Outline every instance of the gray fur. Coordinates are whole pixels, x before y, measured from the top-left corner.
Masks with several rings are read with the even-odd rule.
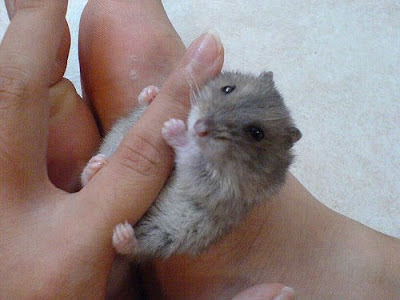
[[[99,153],[103,154],[107,157],[110,157],[115,151],[129,130],[139,119],[142,114],[146,108],[145,106],[140,106],[134,110],[126,117],[120,118],[113,126],[110,132],[106,136],[100,148]]]
[[[210,81],[192,97],[192,107],[188,120],[188,146],[183,149],[176,149],[175,169],[155,202],[144,216],[134,227],[139,246],[133,255],[137,258],[156,257],[166,258],[173,254],[185,253],[195,255],[203,251],[243,219],[247,212],[258,202],[267,199],[277,191],[284,182],[286,173],[293,158],[290,147],[301,137],[300,131],[295,127],[281,96],[274,86],[272,72],[262,73],[259,77],[233,72],[225,72]],[[107,135],[99,152],[109,157],[115,150],[128,130],[139,118],[145,109],[141,107],[116,123],[111,132]],[[211,130],[209,135],[200,139],[195,132],[192,125],[199,119],[205,120]],[[256,142],[246,130],[249,125],[257,125],[263,129],[266,138]],[[226,94],[220,88],[236,85],[233,92]]]

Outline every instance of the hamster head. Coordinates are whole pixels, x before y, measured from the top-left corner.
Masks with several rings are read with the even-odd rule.
[[[274,85],[272,72],[265,72],[258,76],[249,75],[233,72],[224,72],[214,79],[210,81],[197,93],[192,98],[192,108],[188,121],[189,136],[194,139],[204,157],[219,169],[230,168],[245,176],[251,174],[265,179],[269,177],[283,177],[293,158],[291,151],[293,144],[301,138],[301,133],[294,125],[289,112],[285,105],[281,96]]]

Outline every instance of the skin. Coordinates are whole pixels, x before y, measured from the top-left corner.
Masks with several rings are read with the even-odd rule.
[[[34,299],[77,298],[103,298],[108,275],[114,255],[110,238],[113,228],[120,220],[127,219],[134,223],[140,218],[157,195],[170,171],[172,164],[171,151],[161,138],[160,131],[162,123],[172,116],[180,117],[184,115],[188,105],[189,87],[183,79],[189,70],[200,84],[220,71],[223,59],[223,49],[219,49],[215,39],[209,40],[203,51],[194,58],[196,51],[207,36],[201,36],[185,54],[182,59],[168,70],[171,75],[166,81],[163,89],[149,111],[132,131],[111,161],[89,186],[77,193],[71,194],[66,191],[76,191],[82,166],[98,146],[99,132],[89,108],[79,97],[70,83],[62,78],[65,67],[69,44],[69,35],[65,20],[66,1],[29,1],[7,2],[12,21],[0,47],[0,131],[1,135],[0,160],[0,264],[2,268],[0,294],[2,298]],[[282,284],[262,287],[263,292],[275,295],[283,288]],[[85,90],[98,86],[97,81],[85,84]],[[108,182],[110,177],[115,179],[115,183]],[[146,157],[135,153],[147,153]],[[133,203],[130,199],[141,199]]]
[[[256,283],[274,282],[282,282],[295,288],[300,299],[375,299],[399,299],[400,283],[400,244],[398,240],[375,231],[330,210],[315,199],[293,176],[289,175],[284,189],[273,201],[266,203],[251,213],[248,219],[223,240],[199,258],[176,257],[165,262],[157,262],[145,270],[149,293],[155,290],[155,283],[172,299],[181,297],[187,298],[210,294],[233,295],[242,289]],[[131,1],[142,9],[141,14],[145,13],[149,18],[170,24],[163,11],[148,9],[149,2],[159,6],[159,1]],[[134,17],[124,25],[132,29],[123,39],[135,39],[135,22],[141,23],[145,30],[151,32],[155,30],[153,22],[144,23]],[[183,45],[174,37],[168,35],[161,41],[166,49],[179,49]],[[125,6],[115,4],[122,10],[114,14],[104,12],[110,24],[120,17]],[[104,20],[93,17],[91,27],[100,27]],[[140,46],[154,46],[153,40]],[[166,26],[160,27],[156,30],[162,33]],[[122,59],[123,53],[119,53],[115,58]],[[106,61],[107,55],[96,59]],[[105,127],[109,128],[109,123],[105,119]],[[156,55],[153,60],[162,59]],[[149,53],[145,47],[143,53]]]
[[[113,119],[128,110],[142,87],[168,77],[159,96],[149,111],[131,132],[110,163],[101,170],[84,190],[71,195],[49,183],[47,173],[48,157],[52,156],[55,170],[65,171],[66,167],[61,161],[71,154],[63,148],[73,141],[67,138],[77,135],[88,144],[76,157],[90,157],[99,139],[93,119],[86,106],[79,102],[72,87],[67,87],[57,114],[59,119],[48,113],[55,98],[49,91],[62,80],[56,65],[64,46],[66,1],[43,0],[26,9],[27,1],[18,1],[19,7],[0,49],[0,145],[0,263],[2,267],[0,293],[5,298],[52,298],[57,297],[82,298],[104,297],[105,282],[114,255],[110,239],[114,225],[126,219],[133,223],[138,220],[155,198],[171,168],[171,152],[160,136],[161,124],[170,117],[182,118],[186,112],[189,89],[184,78],[188,63],[199,83],[217,74],[222,64],[222,53],[207,47],[211,62],[192,65],[191,57],[197,44],[179,61],[179,55],[173,55],[160,74],[156,63],[135,65],[136,72],[149,74],[137,79],[137,88],[124,76],[115,81],[113,75],[105,79],[102,74],[117,75],[119,66],[127,65],[130,57],[124,54],[126,49],[117,43],[123,41],[133,44],[139,34],[143,39],[134,53],[155,62],[165,60],[157,54],[164,49],[182,55],[185,49],[167,19],[159,1],[89,1],[81,23],[81,60],[85,93],[104,129],[110,128]],[[155,290],[155,285],[162,287],[170,298],[217,294],[229,297],[252,284],[279,281],[294,287],[302,299],[399,299],[400,243],[394,239],[379,233],[331,211],[314,199],[291,174],[283,190],[275,199],[253,211],[242,225],[197,260],[179,256],[164,263],[158,262],[146,270],[145,284]],[[61,128],[73,114],[83,130],[64,131],[65,139],[52,138],[51,132]],[[260,288],[266,299],[272,299],[283,285],[263,285],[244,291],[254,296],[254,289]],[[76,182],[73,171],[57,184],[66,190]],[[138,151],[150,154],[145,158],[132,154]],[[153,22],[143,22],[143,15],[152,18]],[[44,26],[42,21],[45,16],[51,23]],[[77,159],[72,157],[74,167],[78,168]],[[116,101],[105,101],[111,94]],[[142,34],[135,31],[139,23]],[[53,182],[58,180],[49,173]],[[99,51],[95,45],[103,45]],[[110,27],[103,24],[117,24]]]

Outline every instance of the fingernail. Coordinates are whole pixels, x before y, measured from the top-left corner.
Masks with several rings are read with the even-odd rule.
[[[215,60],[220,54],[223,48],[220,38],[217,32],[211,30],[201,35],[197,40],[195,40],[189,48],[189,49],[193,51],[191,57],[193,62],[204,65],[212,65]]]
[[[280,292],[274,299],[275,300],[291,300],[295,299],[295,292],[293,288],[289,287],[284,287]]]

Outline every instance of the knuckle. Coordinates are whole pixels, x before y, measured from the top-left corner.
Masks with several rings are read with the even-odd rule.
[[[17,10],[24,9],[35,9],[39,8],[46,7],[50,4],[52,0],[24,0],[19,2],[17,8],[19,9]]]
[[[172,90],[168,88],[165,88],[167,89],[161,91],[162,97],[164,101],[170,105],[175,105],[181,109],[186,108],[188,107],[190,102],[189,99],[190,98],[188,90],[187,91],[183,90]]]
[[[23,70],[10,66],[0,66],[0,108],[6,108],[11,106],[13,107],[20,104],[27,97],[29,88],[29,74]]]
[[[161,94],[164,101],[170,104],[174,104],[182,109],[187,109],[190,104],[190,93],[192,89],[197,89],[197,85],[191,77],[187,73],[185,70],[176,71],[174,75],[170,77],[168,81],[160,91],[160,96]]]
[[[136,173],[143,176],[152,176],[159,173],[160,169],[165,168],[166,163],[164,157],[160,152],[154,141],[150,140],[150,139],[141,135],[135,135],[133,139],[128,142],[122,142],[119,151],[120,155],[118,160],[120,165],[127,169],[129,173]]]
[[[162,94],[162,96],[158,98],[163,100],[156,104],[160,107],[159,111],[162,111],[164,117],[167,117],[165,121],[168,121],[171,117],[180,118],[186,118],[189,110],[189,100],[188,102],[189,97],[184,95],[179,96],[173,93],[166,89]]]
[[[56,15],[60,17],[63,16],[65,17],[66,7],[67,9],[68,1],[66,0],[55,0],[57,1],[51,0],[22,0],[16,1],[15,10],[15,14],[42,14],[44,13],[49,16],[54,16]]]
[[[10,147],[9,141],[0,135],[0,165],[2,170],[5,170],[7,165],[8,166],[9,166],[13,160],[14,156],[13,149],[14,148]]]

